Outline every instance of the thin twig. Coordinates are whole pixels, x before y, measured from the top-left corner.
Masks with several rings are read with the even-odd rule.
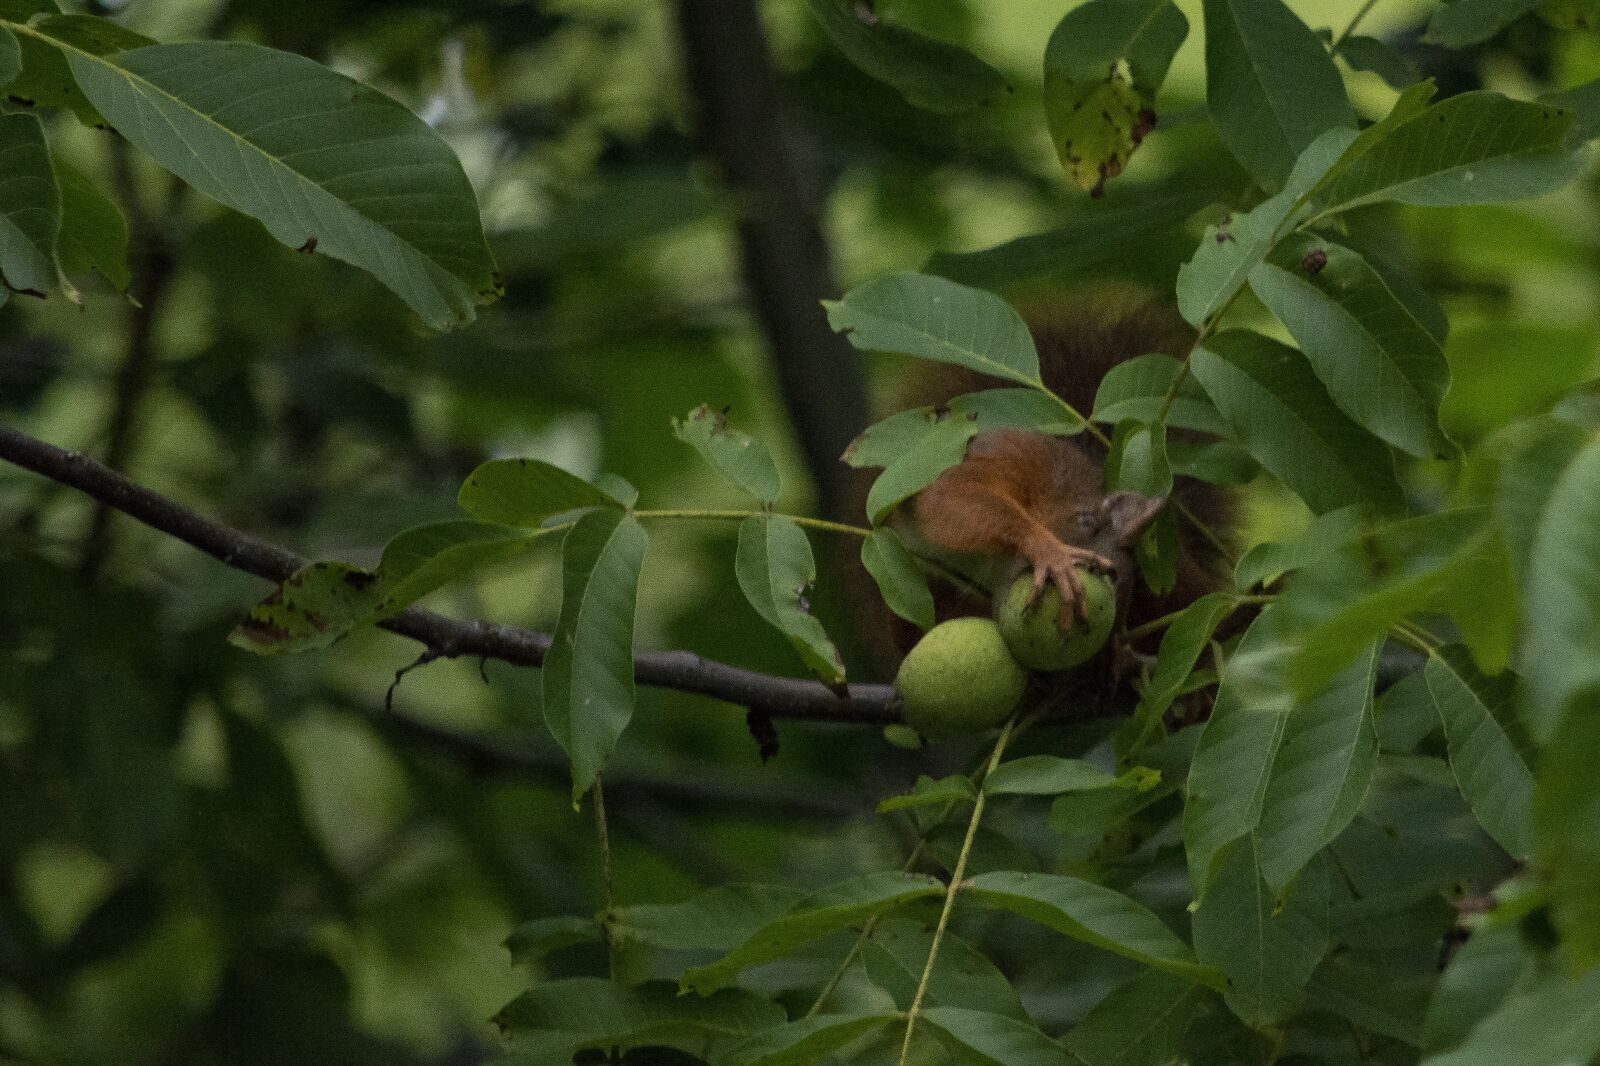
[[[915,1023],[920,1011],[949,921],[984,810],[987,793],[979,787],[964,839],[945,894],[943,907],[934,932],[927,959],[912,1002],[907,1012],[905,1032],[899,1057],[899,1066],[906,1066],[912,1041]],[[997,766],[1017,724],[1017,718],[1013,717],[1002,730],[984,771],[985,779]]]

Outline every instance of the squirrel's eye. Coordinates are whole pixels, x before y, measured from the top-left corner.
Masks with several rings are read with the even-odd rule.
[[[1096,531],[1101,525],[1100,516],[1092,511],[1080,511],[1075,514],[1075,522],[1080,531],[1087,533]]]

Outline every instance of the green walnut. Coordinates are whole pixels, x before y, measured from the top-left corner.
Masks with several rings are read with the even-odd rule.
[[[906,723],[930,739],[943,739],[982,731],[1001,725],[1021,701],[1028,675],[1010,653],[997,625],[988,618],[969,617],[946,621],[929,630],[906,656],[895,679]]]
[[[1024,666],[1038,671],[1059,671],[1079,665],[1094,656],[1104,645],[1112,629],[1116,612],[1115,593],[1110,581],[1102,575],[1079,569],[1078,574],[1084,593],[1084,619],[1072,618],[1064,629],[1059,618],[1065,607],[1059,594],[1048,587],[1030,607],[1028,601],[1032,588],[1031,577],[1024,575],[1013,582],[997,600],[996,612],[999,629],[1013,657]]]

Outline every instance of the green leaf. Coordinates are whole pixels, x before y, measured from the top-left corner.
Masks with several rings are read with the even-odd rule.
[[[896,507],[931,484],[946,470],[960,463],[965,457],[968,443],[979,431],[977,420],[969,415],[952,414],[942,419],[909,450],[889,464],[874,482],[868,493],[866,504],[869,521],[874,525],[880,525]]]
[[[1240,216],[1227,215],[1217,224],[1207,228],[1193,257],[1179,269],[1176,294],[1179,310],[1186,321],[1198,327],[1221,311],[1243,287],[1251,271],[1266,257],[1286,226],[1301,216],[1304,198],[1360,138],[1352,129],[1336,128],[1323,133],[1302,151],[1281,192]]]
[[[1161,779],[1160,772],[1146,767],[1136,767],[1120,775],[1113,775],[1083,760],[1047,755],[1022,756],[1002,763],[984,778],[983,791],[992,795],[1025,795],[1048,796],[1106,788],[1127,788],[1144,791],[1154,787]]]
[[[1454,0],[1436,8],[1423,37],[1424,42],[1448,48],[1461,48],[1485,41],[1519,18],[1533,11],[1542,0]]]
[[[287,247],[317,251],[369,271],[436,329],[472,321],[475,303],[493,301],[501,291],[479,221],[475,194],[452,150],[428,125],[392,98],[303,57],[247,43],[214,41],[142,47],[104,57],[65,41],[63,46],[80,89],[113,127],[197,190],[262,222]]]
[[[79,170],[56,155],[52,161],[61,196],[61,227],[57,237],[55,252],[62,271],[69,274],[93,270],[99,272],[118,292],[126,292],[131,282],[131,272],[128,261],[128,234],[126,222],[119,207]]]
[[[1423,77],[1412,60],[1385,41],[1366,35],[1351,35],[1342,39],[1334,48],[1334,55],[1343,59],[1353,70],[1374,73],[1395,89],[1403,90],[1417,84]]]
[[[1424,1059],[1425,1066],[1502,1066],[1513,1062],[1520,1066],[1565,1066],[1589,1062],[1600,1050],[1600,966],[1577,978],[1554,972],[1532,987],[1506,1000],[1474,1028],[1463,1044],[1454,1051]]]
[[[1402,520],[1378,530],[1323,562],[1291,586],[1285,599],[1308,617],[1300,648],[1290,660],[1290,678],[1297,692],[1305,693],[1321,686],[1365,646],[1408,617],[1432,612],[1450,615],[1481,668],[1494,672],[1505,668],[1516,626],[1515,600],[1508,558],[1498,532],[1484,523],[1482,509],[1468,508]]]
[[[955,114],[991,105],[1011,90],[1000,73],[964,49],[893,24],[848,0],[807,0],[808,7],[832,42],[864,73],[895,88],[908,102],[936,113]]]
[[[1196,954],[1203,963],[1221,969],[1229,980],[1223,997],[1236,1016],[1255,1028],[1280,1023],[1297,1011],[1307,983],[1329,948],[1327,876],[1319,863],[1308,868],[1280,902],[1260,875],[1256,839],[1252,833],[1229,846],[1223,854],[1215,881],[1195,911],[1192,924]]]
[[[1321,515],[1314,519],[1300,536],[1291,541],[1262,543],[1252,548],[1241,557],[1235,568],[1235,584],[1241,589],[1271,584],[1284,574],[1314,564],[1345,545],[1359,533],[1361,528],[1361,507],[1353,505]]]
[[[1475,929],[1450,960],[1428,1005],[1422,1035],[1422,1047],[1429,1051],[1439,1051],[1459,1044],[1479,1021],[1493,1013],[1530,969],[1533,960],[1516,927],[1511,925],[1490,925]]]
[[[1220,485],[1244,485],[1253,480],[1260,472],[1260,466],[1246,450],[1231,441],[1197,441],[1170,437],[1167,442],[1168,457],[1174,474],[1183,477],[1190,477]]]
[[[877,807],[878,814],[902,810],[973,801],[977,795],[977,790],[968,776],[957,774],[947,776],[936,780],[924,775],[918,778],[911,792],[883,799]]]
[[[948,931],[944,937],[925,991],[924,1004],[958,1006],[1024,1021],[1029,1020],[1016,990],[984,953]],[[906,919],[892,919],[878,923],[871,938],[863,944],[861,956],[867,974],[876,985],[888,992],[902,1009],[910,1008],[932,947],[932,930],[921,923]]]
[[[1549,894],[1551,922],[1560,935],[1564,954],[1576,966],[1600,965],[1600,895],[1594,891],[1600,880],[1600,805],[1597,801],[1595,767],[1600,764],[1600,716],[1595,715],[1593,698],[1565,717],[1538,758],[1532,807],[1533,835],[1541,888]]]
[[[706,998],[682,998],[669,983],[653,982],[631,988],[598,978],[579,977],[538,983],[503,1008],[493,1019],[498,1028],[511,1039],[513,1049],[524,1047],[537,1051],[541,1063],[571,1062],[574,1053],[583,1049],[691,1040],[694,1047],[711,1038],[726,1038],[767,1031],[783,1023],[783,1008],[747,991],[731,989]]]
[[[1206,966],[1198,965],[1187,945],[1145,907],[1114,890],[1069,876],[1005,871],[981,874],[968,880],[963,895],[991,907],[1008,910],[1078,940],[1209,987],[1221,988],[1220,975]]]
[[[875,582],[887,606],[897,615],[926,631],[935,625],[934,601],[926,578],[916,560],[893,529],[883,527],[874,530],[862,543],[861,562]]]
[[[228,636],[231,645],[260,653],[296,652],[326,648],[375,611],[377,574],[339,562],[316,562],[303,567],[253,608]]]
[[[84,125],[103,127],[105,122],[77,86],[65,56],[54,41],[58,39],[97,55],[105,54],[157,43],[108,20],[86,15],[62,15],[54,0],[8,0],[0,5],[0,18],[30,25],[16,35],[22,67],[20,74],[6,87],[6,96],[30,105],[69,108]]]
[[[56,285],[55,244],[61,221],[60,196],[51,164],[49,151],[39,119],[32,115],[0,113],[0,288],[43,298]]]
[[[617,942],[630,941],[668,950],[700,950],[729,951],[762,927],[790,912],[806,896],[803,891],[785,885],[732,884],[714,887],[678,904],[649,904],[613,908],[608,926],[612,937]]]
[[[847,336],[858,349],[895,352],[958,365],[991,376],[1041,389],[1037,352],[1025,323],[1013,308],[997,295],[930,275],[904,272],[886,276],[854,288],[839,301],[823,301],[831,327]]]
[[[1072,1066],[1069,1057],[1060,1045],[1048,1037],[1029,1021],[955,1006],[934,1006],[921,1011],[922,1021],[968,1053],[974,1061],[995,1066]]]
[[[1581,169],[1581,159],[1561,147],[1573,116],[1547,104],[1514,101],[1495,93],[1479,91],[1449,97],[1387,130],[1315,192],[1311,201],[1319,216],[1387,200],[1423,206],[1489,203],[1539,196],[1569,182]]]
[[[1056,229],[1015,238],[1000,245],[968,253],[938,253],[923,267],[925,273],[939,275],[966,285],[1000,291],[1017,282],[1056,275],[1068,270],[1089,271],[1164,232],[1174,230],[1188,217],[1228,193],[1212,174],[1186,173],[1150,189],[1140,189],[1123,202],[1101,206],[1100,201],[1090,201],[1077,217]]]
[[[1027,429],[1054,435],[1071,435],[1083,431],[1084,423],[1064,409],[1061,404],[1047,394],[1032,389],[999,388],[960,395],[941,407],[928,406],[900,412],[869,427],[846,449],[843,460],[854,467],[888,467],[923,442],[945,421],[963,419],[971,424],[974,432],[1003,428]]]
[[[873,915],[916,900],[943,895],[945,886],[935,878],[922,875],[882,871],[844,881],[805,898],[787,914],[757,929],[741,944],[711,964],[689,970],[682,976],[682,990],[708,994],[728,984],[741,970],[780,958],[805,944],[840,929],[858,925]]]
[[[1166,630],[1160,643],[1155,664],[1133,717],[1135,722],[1142,723],[1144,733],[1151,733],[1183,688],[1201,654],[1207,647],[1216,628],[1238,605],[1233,596],[1223,591],[1206,595],[1188,605]]]
[[[1128,419],[1151,424],[1159,418],[1167,395],[1178,380],[1177,391],[1165,414],[1166,425],[1219,435],[1225,432],[1222,420],[1200,385],[1186,374],[1179,359],[1162,353],[1148,353],[1122,362],[1110,368],[1101,380],[1096,394],[1093,412],[1094,421],[1116,425]]]
[[[632,637],[638,584],[648,537],[636,519],[609,508],[587,512],[564,536],[562,548],[563,601],[560,614],[542,670],[545,724],[571,760],[574,804],[590,788],[632,716],[635,696]]]
[[[846,670],[838,652],[815,616],[810,613],[806,595],[817,577],[813,553],[804,531],[788,517],[772,515],[746,519],[740,526],[735,564],[739,585],[749,603],[769,623],[785,635],[808,666],[827,684],[842,683]]]
[[[1439,427],[1439,406],[1450,380],[1443,349],[1357,252],[1315,238],[1285,241],[1270,259],[1255,267],[1249,275],[1250,287],[1288,329],[1337,406],[1359,424],[1401,450],[1423,458],[1448,457],[1454,448]]]
[[[1509,427],[1509,431],[1486,442],[1483,449],[1497,459],[1499,466],[1495,474],[1494,515],[1506,541],[1513,569],[1519,582],[1525,584],[1541,517],[1559,480],[1591,439],[1591,434],[1578,424],[1552,417],[1540,417]]]
[[[1595,79],[1567,91],[1542,95],[1539,100],[1574,113],[1574,123],[1569,135],[1569,142],[1582,142],[1600,136],[1600,79]]]
[[[1146,971],[1118,988],[1089,1011],[1063,1038],[1064,1047],[1084,1066],[1167,1066],[1180,1055],[1184,1036],[1205,994],[1202,987],[1156,971]]]
[[[1427,1001],[1436,983],[1432,968],[1418,973],[1418,967],[1394,966],[1389,959],[1372,954],[1349,951],[1330,954],[1316,970],[1306,989],[1307,1008],[1333,1013],[1368,1032],[1393,1038],[1414,1047],[1419,1045]]]
[[[579,944],[600,943],[602,936],[600,925],[594,918],[568,915],[557,915],[531,920],[521,924],[506,938],[505,945],[510,953],[513,964],[522,965],[539,964],[548,953]]]
[[[1571,461],[1554,486],[1535,533],[1524,594],[1527,612],[1522,655],[1523,674],[1527,681],[1525,713],[1530,732],[1538,743],[1548,743],[1562,717],[1583,698],[1592,699],[1600,688],[1600,439],[1592,439]]]
[[[1044,105],[1052,139],[1066,172],[1080,188],[1097,196],[1108,179],[1119,174],[1143,137],[1155,125],[1154,97],[1189,29],[1186,17],[1168,0],[1091,0],[1064,15],[1047,43],[1044,68]]]
[[[1252,623],[1224,668],[1212,714],[1203,727],[1189,772],[1183,820],[1183,833],[1193,893],[1198,900],[1204,897],[1223,849],[1258,825],[1273,760],[1282,741],[1286,720],[1293,706],[1281,682],[1281,658],[1289,651],[1278,607],[1268,605]]]
[[[554,516],[592,507],[621,508],[622,502],[592,484],[555,466],[538,460],[519,458],[490,460],[477,467],[464,481],[458,496],[458,504],[472,516],[483,521],[536,528]]]
[[[1172,489],[1172,471],[1167,457],[1165,425],[1150,426],[1128,420],[1117,427],[1106,461],[1106,480],[1108,488],[1135,492],[1152,497],[1165,497]]]
[[[22,59],[19,45],[16,37],[4,28],[0,28],[0,88],[6,87],[22,70]]]
[[[726,1049],[718,1059],[719,1066],[806,1066],[826,1060],[828,1054],[877,1029],[899,1020],[898,1014],[875,1014],[871,1015],[816,1015],[783,1024],[758,1032]]]
[[[1373,709],[1373,690],[1379,647],[1374,643],[1321,694],[1296,706],[1284,720],[1262,799],[1258,828],[1258,861],[1263,879],[1274,892],[1281,892],[1322,848],[1333,841],[1354,818],[1366,794],[1378,755]]]
[[[1369,504],[1382,511],[1400,511],[1404,501],[1394,474],[1392,457],[1387,448],[1338,410],[1300,352],[1258,334],[1235,330],[1217,334],[1191,355],[1190,366],[1238,440],[1273,474],[1319,514],[1357,503]]]
[[[1205,0],[1207,106],[1225,145],[1266,190],[1282,189],[1300,153],[1328,129],[1357,125],[1340,76],[1320,39],[1279,0]]]
[[[1422,672],[1428,692],[1445,732],[1452,774],[1479,823],[1511,856],[1524,860],[1530,853],[1530,809],[1533,779],[1520,726],[1512,719],[1516,679],[1508,673],[1492,679],[1479,675],[1462,647],[1449,647],[1430,657]]]
[[[414,527],[395,536],[386,546],[377,572],[379,580],[372,590],[375,597],[374,617],[391,616],[439,587],[486,565],[525,554],[542,536],[555,530],[536,530],[472,521],[449,520]]]
[[[680,440],[693,446],[705,460],[726,477],[765,504],[777,502],[781,489],[778,470],[765,445],[745,434],[727,427],[726,412],[713,412],[703,403],[683,419],[673,419],[674,434]]]

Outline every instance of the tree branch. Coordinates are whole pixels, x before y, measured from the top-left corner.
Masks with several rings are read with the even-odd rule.
[[[80,491],[105,505],[204,552],[235,569],[279,583],[309,562],[295,553],[204,516],[133,481],[92,458],[52,445],[0,424],[0,458]],[[680,650],[635,653],[635,676],[638,683],[702,695],[763,712],[772,718],[882,725],[898,721],[891,685],[853,684],[841,699],[819,682],[763,674]],[[552,639],[547,633],[480,620],[458,620],[413,607],[379,624],[382,628],[419,642],[437,658],[474,657],[495,659],[519,666],[541,666]]]
[[[753,0],[679,0],[677,16],[698,138],[737,197],[740,209],[738,233],[744,282],[764,332],[784,402],[817,487],[821,512],[838,520],[851,512],[849,473],[837,460],[864,425],[867,414],[865,378],[860,354],[828,327],[818,301],[838,294],[814,192],[801,175],[763,29]]]

